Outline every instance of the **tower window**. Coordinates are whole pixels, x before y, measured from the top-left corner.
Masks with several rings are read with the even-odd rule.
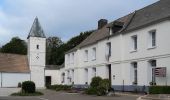
[[[38,48],[36,49],[39,49],[39,45],[35,46]]]

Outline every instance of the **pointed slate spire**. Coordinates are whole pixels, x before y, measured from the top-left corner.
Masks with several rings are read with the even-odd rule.
[[[27,39],[30,37],[38,37],[45,38],[45,35],[43,30],[39,22],[37,16],[34,21],[28,36]]]

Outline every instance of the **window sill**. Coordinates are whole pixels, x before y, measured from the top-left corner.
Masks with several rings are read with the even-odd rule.
[[[131,50],[130,53],[138,52],[137,51],[137,50]]]
[[[157,47],[155,46],[151,47],[148,47],[147,50],[155,49]]]

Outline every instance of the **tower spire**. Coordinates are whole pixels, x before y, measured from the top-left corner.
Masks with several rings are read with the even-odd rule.
[[[28,36],[27,39],[30,37],[38,37],[45,38],[45,35],[43,30],[38,20],[38,19],[37,15],[34,21]]]

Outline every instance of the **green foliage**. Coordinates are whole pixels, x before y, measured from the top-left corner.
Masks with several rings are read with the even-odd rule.
[[[28,93],[18,92],[19,93],[14,93],[10,95],[13,96],[39,96],[44,94],[40,92],[31,93]]]
[[[86,32],[81,32],[80,35],[76,36],[72,38],[66,43],[62,42],[60,38],[56,37],[51,37],[47,38],[47,46],[46,50],[47,48],[46,52],[47,50],[46,57],[46,61],[47,65],[60,65],[64,63],[65,52],[66,52],[73,48],[79,44],[90,35],[93,31],[88,31]]]
[[[102,78],[100,77],[93,77],[92,79],[92,83],[91,81],[90,86],[93,88],[97,88],[99,85],[100,81],[102,81]]]
[[[111,85],[109,79],[103,79],[100,77],[96,77],[92,78],[92,81],[90,85],[90,89],[89,87],[85,92],[86,94],[93,95],[99,95],[97,96],[106,95],[108,93],[111,88]]]
[[[26,55],[27,53],[27,45],[25,41],[20,39],[21,38],[15,37],[13,38],[12,38],[10,42],[2,46],[1,51],[3,53],[9,53],[18,54],[22,54]]]
[[[89,87],[91,88],[87,88],[85,91],[86,94],[92,95],[96,95],[97,93],[97,88]]]
[[[97,95],[100,95],[98,96],[102,95],[106,95],[109,91],[111,89],[111,85],[109,79],[104,79],[99,82],[99,86],[97,88]]]
[[[31,81],[24,81],[22,84],[22,92],[25,93],[35,93],[36,87],[35,88],[35,83]]]
[[[170,86],[150,86],[149,89],[149,93],[152,94],[170,94]]]
[[[56,37],[49,37],[48,39],[47,37],[47,40],[46,53],[47,51],[46,56],[46,63],[49,65],[60,65],[64,62],[62,61],[61,60],[60,58],[62,57],[60,56],[62,52],[61,51],[60,49],[62,44],[63,44],[63,43],[60,38]]]
[[[68,85],[50,85],[52,86],[48,86],[47,88],[52,90],[61,91],[66,91],[71,90],[72,86]]]

